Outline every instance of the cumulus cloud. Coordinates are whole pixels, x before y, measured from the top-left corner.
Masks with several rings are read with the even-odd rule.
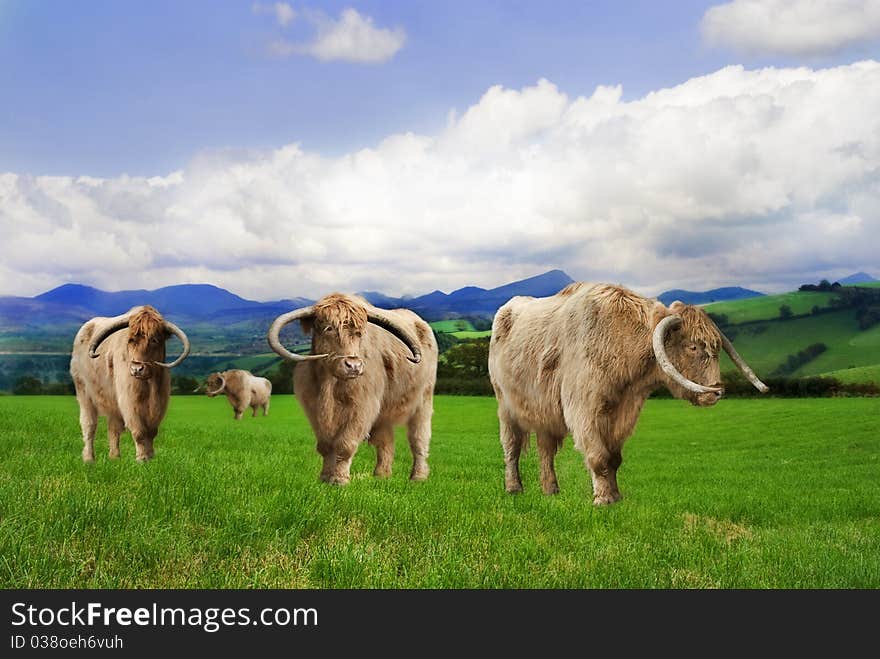
[[[311,56],[323,61],[345,61],[357,63],[380,63],[390,60],[406,43],[406,32],[401,26],[392,29],[377,27],[371,17],[362,15],[353,8],[346,8],[336,20],[317,12],[307,12],[306,17],[316,28],[316,36],[311,42],[305,43],[294,42],[284,39],[278,39],[270,44],[270,51],[277,56],[302,55]]]
[[[257,14],[268,14],[273,16],[280,27],[286,27],[296,18],[297,14],[295,10],[286,2],[277,2],[272,4],[255,3],[252,7],[252,11]]]
[[[471,107],[450,115],[447,127],[435,135],[392,134],[375,146],[330,158],[292,144],[256,154],[200,154],[182,171],[150,178],[121,177],[108,179],[0,174],[0,293],[33,294],[69,280],[111,288],[151,288],[181,282],[211,282],[257,299],[368,289],[410,295],[471,284],[489,287],[559,266],[582,280],[621,282],[649,295],[674,287],[702,290],[732,283],[765,290],[782,290],[820,276],[839,277],[860,269],[877,274],[880,228],[880,62],[868,61],[827,69],[800,68],[747,70],[737,65],[625,102],[620,86],[600,86],[589,96],[571,97],[547,80],[519,90],[492,87]]]
[[[704,39],[710,45],[729,47],[750,53],[810,56],[831,54],[849,46],[880,39],[880,0],[735,0],[707,9],[701,21],[701,28]]]

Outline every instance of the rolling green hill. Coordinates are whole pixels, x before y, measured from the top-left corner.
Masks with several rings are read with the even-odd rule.
[[[822,374],[828,376],[833,377],[845,383],[854,383],[871,382],[880,383],[880,363],[875,365],[832,371]]]
[[[738,351],[759,374],[767,376],[791,355],[814,343],[824,343],[828,349],[814,360],[803,365],[791,374],[796,376],[817,375],[836,370],[880,364],[880,325],[866,330],[859,330],[854,310],[846,309],[838,311],[784,321],[775,321],[728,327],[727,331]],[[722,371],[734,367],[725,359]]]
[[[787,305],[795,316],[810,314],[813,307],[817,306],[821,309],[828,308],[830,300],[836,296],[832,292],[790,292],[788,293],[710,304],[704,307],[705,311],[720,315],[726,315],[729,323],[734,324],[779,318],[779,310],[781,306]]]

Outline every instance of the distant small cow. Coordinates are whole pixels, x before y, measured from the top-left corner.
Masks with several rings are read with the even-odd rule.
[[[272,384],[268,379],[255,376],[247,370],[233,369],[227,371],[211,373],[205,381],[206,396],[213,397],[221,394],[225,394],[234,411],[234,418],[239,421],[248,407],[252,409],[252,416],[256,417],[258,408],[262,408],[264,416],[268,415],[271,400]]]
[[[98,415],[106,415],[108,420],[109,458],[119,458],[119,438],[124,429],[130,429],[136,446],[136,459],[140,462],[148,460],[154,456],[153,442],[167,410],[170,394],[170,369],[180,364],[190,352],[190,344],[184,332],[174,324],[164,319],[156,309],[150,306],[139,306],[122,315],[110,318],[98,317],[91,319],[80,328],[74,340],[70,369],[80,409],[80,420],[84,444],[82,457],[85,462],[94,462],[94,439]],[[175,334],[183,343],[183,353],[171,363],[164,363],[166,355],[166,340]]]

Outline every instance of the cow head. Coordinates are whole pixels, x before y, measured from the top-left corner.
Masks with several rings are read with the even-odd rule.
[[[153,307],[147,305],[133,309],[92,337],[89,347],[89,357],[98,358],[97,350],[101,343],[112,334],[123,329],[128,329],[128,337],[125,349],[125,360],[129,367],[129,374],[137,379],[146,380],[151,378],[157,368],[173,368],[182,362],[189,354],[190,344],[185,334],[175,325],[163,319],[160,313]],[[183,343],[184,349],[181,355],[172,363],[164,363],[166,351],[165,344],[170,335],[177,335]]]
[[[668,310],[670,314],[660,305],[655,309],[655,324],[652,340],[655,357],[665,376],[667,386],[674,396],[685,399],[698,406],[712,406],[723,396],[724,390],[721,380],[719,360],[720,351],[724,349],[735,363],[757,389],[765,393],[768,389],[755,375],[734,349],[731,343],[702,309],[676,301],[671,304]]]
[[[335,292],[318,301],[314,305],[283,314],[274,321],[268,333],[269,344],[276,353],[291,361],[326,360],[332,375],[340,379],[351,379],[359,377],[363,373],[362,342],[366,333],[380,328],[393,334],[407,346],[412,354],[410,361],[417,364],[421,359],[421,351],[415,338],[390,314],[367,306],[358,299]],[[312,355],[300,355],[289,352],[280,343],[279,334],[282,327],[295,320],[300,320],[304,332],[312,334]]]
[[[205,385],[206,395],[209,397],[213,397],[225,392],[226,382],[224,377],[219,371],[211,374],[207,377]]]

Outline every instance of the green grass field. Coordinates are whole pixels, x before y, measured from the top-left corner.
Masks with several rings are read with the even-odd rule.
[[[432,475],[426,483],[408,482],[409,454],[404,436],[398,434],[394,476],[382,481],[372,478],[373,448],[364,444],[355,458],[352,483],[342,489],[318,482],[319,461],[310,430],[293,396],[275,396],[271,416],[234,422],[225,399],[175,397],[158,439],[156,459],[145,466],[134,463],[131,439],[124,435],[122,460],[108,461],[103,419],[96,442],[97,464],[83,465],[75,399],[66,397],[0,397],[0,587],[7,588],[781,588],[880,588],[880,402],[876,399],[726,400],[713,409],[698,409],[676,400],[649,400],[634,437],[626,445],[620,481],[625,500],[612,507],[595,509],[590,503],[590,479],[568,439],[557,461],[561,495],[541,495],[534,447],[523,459],[524,495],[510,496],[503,491],[503,467],[493,398],[437,397],[431,458]]]

